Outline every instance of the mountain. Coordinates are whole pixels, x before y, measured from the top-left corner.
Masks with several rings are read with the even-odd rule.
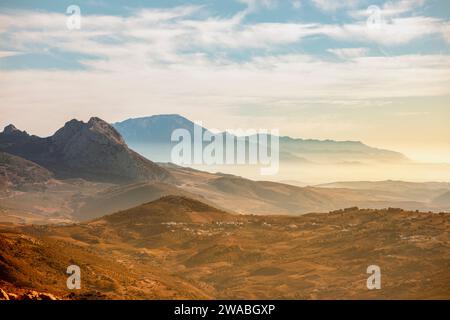
[[[171,142],[172,133],[177,129],[185,129],[190,133],[193,143],[194,133],[195,129],[202,134],[208,130],[179,115],[173,114],[167,115],[158,115],[146,117],[129,119],[121,122],[114,123],[113,127],[122,135],[129,146],[152,161],[161,162],[171,162],[171,153],[172,147],[178,142]]]
[[[166,115],[157,115],[146,117],[128,119],[121,122],[114,123],[113,126],[123,137],[128,143],[170,143],[172,132],[177,129],[183,129],[188,130],[193,137],[195,127],[203,131],[207,130],[203,128],[186,118],[176,114],[168,114]]]
[[[382,161],[401,162],[409,161],[406,157],[400,153],[393,151],[371,147],[366,145],[359,141],[344,141],[326,140],[304,139],[297,139],[285,136],[280,138],[280,149],[293,155],[304,157],[314,162],[332,162],[336,163],[348,161],[355,162],[378,162]]]
[[[30,135],[24,131],[20,131],[12,125],[6,127],[0,135],[0,151],[8,152],[34,162],[50,170],[59,178],[82,178],[90,180],[114,182],[123,182],[157,180],[167,180],[171,178],[167,171],[149,160],[130,150],[119,133],[111,126],[101,119],[93,117],[86,123],[76,120],[72,120],[68,122],[52,136],[45,138]]]
[[[317,185],[317,187],[324,188],[341,188],[353,190],[367,191],[372,193],[374,195],[383,195],[386,200],[401,201],[415,201],[433,204],[434,205],[438,204],[432,200],[445,193],[450,191],[450,183],[446,182],[412,182],[404,181],[386,180],[384,181],[347,181],[330,183]]]
[[[77,196],[76,199],[72,199],[75,207],[77,207],[72,214],[72,217],[79,221],[90,220],[96,218],[122,210],[128,209],[157,199],[166,196],[172,195],[187,196],[194,199],[201,198],[201,196],[188,192],[174,185],[161,182],[140,182],[130,184],[115,186],[102,190],[96,193],[92,193],[84,197]]]
[[[358,141],[339,141],[329,140],[299,139],[283,136],[279,138],[280,148],[280,160],[286,163],[302,164],[315,163],[360,163],[383,162],[387,161],[392,162],[404,162],[408,160],[405,156],[398,152],[370,147]],[[157,115],[146,117],[130,119],[112,124],[121,134],[125,140],[132,148],[150,159],[160,162],[171,162],[170,152],[174,144],[171,140],[171,134],[176,129],[184,129],[188,130],[193,138],[195,126],[204,133],[210,130],[199,126],[188,119],[179,115],[174,114],[170,115]],[[247,136],[247,146],[249,141]],[[268,136],[269,142],[271,136]],[[232,135],[236,140],[236,136]],[[262,134],[257,137],[263,136]]]
[[[96,224],[100,222],[104,222],[115,228],[119,228],[122,232],[126,231],[141,232],[145,237],[149,235],[148,231],[141,228],[147,229],[151,225],[160,225],[161,223],[172,222],[185,224],[192,223],[212,223],[216,221],[228,221],[241,220],[242,217],[236,216],[197,200],[182,196],[168,195],[151,202],[126,210],[102,217],[98,220],[91,222],[91,224]]]
[[[10,155],[6,159],[14,159],[15,165],[8,164],[9,175],[0,175],[0,187],[7,196],[3,196],[0,205],[0,221],[19,223],[60,223],[74,221],[83,221],[130,208],[166,195],[185,196],[206,202],[223,210],[231,210],[238,213],[264,215],[273,214],[300,215],[312,212],[323,212],[348,207],[375,208],[398,207],[411,210],[441,211],[447,208],[438,206],[432,200],[447,191],[442,184],[434,186],[400,187],[400,182],[371,188],[355,188],[342,186],[298,187],[275,182],[250,180],[234,175],[206,172],[170,164],[155,164],[129,149],[119,132],[101,119],[91,118],[88,123],[76,120],[70,121],[52,136],[45,138],[33,136],[10,125],[0,135],[0,152]],[[183,118],[177,118],[186,129],[194,124]],[[27,192],[6,192],[14,187]],[[173,115],[167,115],[165,120],[171,122]],[[153,117],[150,123],[158,122],[159,117]],[[42,183],[32,180],[42,178]]]
[[[169,196],[88,222],[67,225],[29,226],[0,225],[0,286],[8,292],[23,290],[35,290],[47,292],[68,299],[336,299],[449,299],[449,213],[438,214],[404,211],[400,209],[377,210],[352,208],[324,213],[313,213],[298,217],[239,215],[224,211],[197,200],[182,196]],[[82,289],[68,294],[64,269],[73,264],[80,266],[82,274]],[[366,290],[367,267],[373,263],[382,267],[382,290]]]
[[[448,191],[434,198],[432,202],[435,206],[444,207],[450,210],[450,191]]]
[[[53,178],[53,174],[46,169],[32,162],[17,156],[12,155],[4,152],[0,152],[0,193],[9,190],[18,190],[22,191],[39,190],[45,189],[45,186],[48,181]]]

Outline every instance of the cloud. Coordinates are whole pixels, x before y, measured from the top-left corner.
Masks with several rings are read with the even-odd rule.
[[[21,52],[11,51],[0,51],[0,59],[3,58],[17,55],[21,54]]]
[[[83,15],[81,30],[68,31],[64,14],[19,11],[0,15],[0,28],[3,32],[1,52],[44,53],[51,51],[80,54],[81,58],[75,58],[87,68],[81,71],[49,70],[0,70],[1,115],[5,119],[34,122],[37,109],[43,116],[38,125],[44,130],[51,128],[50,123],[60,123],[68,117],[85,118],[94,113],[111,121],[133,115],[143,115],[166,111],[195,114],[214,117],[238,106],[254,105],[283,110],[287,105],[296,107],[304,102],[327,98],[331,101],[358,101],[393,98],[450,95],[450,55],[408,54],[388,57],[369,56],[365,47],[372,43],[394,46],[435,34],[449,35],[448,22],[435,18],[419,16],[394,18],[379,29],[370,29],[364,20],[343,24],[288,22],[247,22],[241,11],[230,17],[206,16],[203,7],[182,6],[168,9],[140,10],[126,17],[103,15]],[[318,55],[302,54],[288,47],[313,37],[344,42],[343,48],[333,42],[333,47],[323,49],[343,59],[330,61]],[[233,54],[241,54],[244,58],[234,59]],[[247,55],[246,50],[255,52]]]
[[[326,11],[335,11],[339,9],[355,8],[360,2],[359,0],[339,0],[341,1],[333,0],[311,0],[314,5],[321,10]]]
[[[410,13],[415,10],[421,7],[425,4],[426,0],[401,0],[397,1],[386,1],[383,5],[379,6],[375,5],[371,5],[367,8],[357,10],[353,10],[348,13],[355,18],[362,18],[367,17],[376,13],[380,15],[384,19],[392,18],[393,17],[398,17]],[[376,10],[376,12],[373,11]]]
[[[97,57],[101,60],[92,61],[86,59],[79,62],[88,66],[106,70],[111,61],[125,59],[131,65],[145,64],[157,61],[164,63],[177,63],[186,59],[197,61],[212,56],[218,59],[226,58],[231,52],[242,52],[246,50],[261,49],[261,53],[272,52],[280,48],[297,44],[307,38],[321,36],[336,40],[364,44],[374,43],[389,46],[406,44],[416,39],[435,34],[443,34],[448,40],[448,24],[436,18],[424,17],[401,17],[393,19],[388,23],[383,23],[377,28],[369,28],[365,21],[343,24],[297,23],[244,23],[244,15],[240,12],[228,18],[212,17],[193,19],[193,15],[201,11],[202,7],[184,6],[170,9],[141,10],[128,17],[89,15],[82,16],[82,29],[70,31],[65,27],[66,16],[62,14],[19,12],[0,16],[0,29],[4,29],[6,51],[16,51],[34,53],[42,53],[49,49],[55,49],[61,52],[71,52]]]
[[[276,0],[236,0],[239,2],[243,3],[247,5],[249,11],[254,11],[260,8],[270,9],[276,7],[278,3],[278,1]]]
[[[416,9],[424,5],[426,1],[427,0],[401,0],[399,1],[389,1],[384,4],[382,8],[382,14],[392,16],[407,13]]]
[[[296,9],[300,9],[302,6],[302,2],[299,0],[292,0],[292,2],[291,3],[293,8]]]
[[[442,35],[447,42],[448,43],[450,44],[450,23],[447,23],[442,26]]]
[[[333,54],[342,59],[350,59],[364,56],[367,54],[368,50],[367,48],[337,48],[333,49],[328,49],[327,51]]]
[[[332,25],[326,26],[322,26],[322,32],[330,37],[340,40],[350,40],[368,43],[374,43],[389,46],[393,46],[407,44],[413,40],[422,38],[429,35],[435,34],[439,35],[442,31],[443,21],[439,19],[430,17],[417,16],[415,17],[409,17],[393,18],[390,22],[382,21],[378,24],[372,27],[367,25],[366,21],[362,22],[337,26]]]

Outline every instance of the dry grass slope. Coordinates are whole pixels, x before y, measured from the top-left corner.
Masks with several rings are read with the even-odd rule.
[[[69,293],[65,286],[65,268],[71,264],[78,264],[82,270],[83,290],[71,298],[146,299],[214,298],[273,299],[283,298],[294,299],[431,299],[449,299],[450,277],[450,213],[437,214],[404,211],[399,209],[374,210],[353,208],[318,214],[308,214],[300,217],[239,215],[228,213],[196,200],[178,196],[170,196],[85,223],[62,226],[32,226],[26,227],[4,226],[0,231],[0,279],[14,286],[45,291],[67,298]],[[373,264],[380,265],[382,272],[382,290],[369,291],[366,287],[366,267]]]

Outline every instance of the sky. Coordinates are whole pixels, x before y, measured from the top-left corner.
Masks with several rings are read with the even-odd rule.
[[[71,118],[87,120],[94,115],[110,122],[156,114],[179,113],[212,129],[279,129],[281,135],[303,138],[357,140],[373,146],[401,151],[414,160],[430,162],[450,162],[450,2],[446,0],[400,0],[396,1],[356,0],[308,0],[136,1],[103,0],[71,1],[9,1],[1,0],[0,8],[0,127],[12,123],[30,133],[42,136],[50,135]],[[80,10],[80,25],[77,29],[75,12],[67,8],[76,4]]]

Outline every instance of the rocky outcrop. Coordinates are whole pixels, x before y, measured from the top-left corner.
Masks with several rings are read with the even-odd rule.
[[[0,134],[0,150],[19,156],[34,162],[48,169],[61,178],[84,178],[89,180],[111,182],[160,181],[167,181],[171,179],[169,172],[128,148],[121,136],[114,128],[104,121],[94,117],[86,123],[76,120],[69,121],[51,137],[43,138],[33,136],[10,125]]]
[[[60,300],[62,299],[56,297],[52,294],[43,292],[40,292],[32,290],[19,293],[6,292],[6,291],[0,288],[0,300],[54,300]]]

